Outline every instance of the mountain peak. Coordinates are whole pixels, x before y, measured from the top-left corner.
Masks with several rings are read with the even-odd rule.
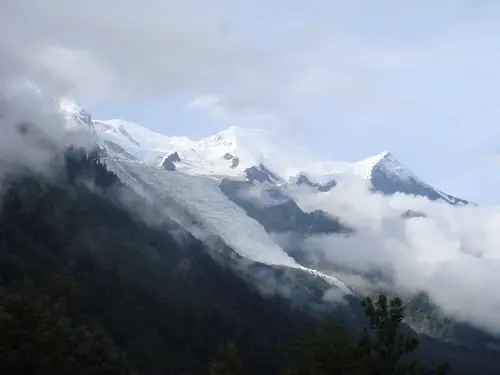
[[[382,163],[393,162],[397,163],[399,164],[393,155],[390,151],[385,151],[373,156],[366,159],[364,159],[368,162],[369,160],[373,167],[374,167]]]
[[[458,199],[437,191],[417,178],[414,174],[399,163],[391,152],[386,151],[357,162],[345,162],[326,159],[289,141],[284,137],[267,129],[262,129],[232,126],[216,134],[200,140],[192,140],[185,137],[174,137],[160,134],[139,125],[120,120],[93,121],[100,142],[124,160],[136,160],[152,165],[159,166],[171,155],[178,155],[175,167],[176,171],[187,174],[209,176],[216,178],[226,177],[261,182],[294,181],[304,175],[301,181],[325,191],[354,177],[370,180],[374,190],[388,194],[399,192],[407,194],[426,196],[433,200],[443,199],[455,204]],[[75,111],[77,107],[69,107]]]
[[[380,160],[385,159],[389,159],[394,158],[392,153],[389,151],[384,151],[379,154],[374,157],[376,157],[380,159]]]
[[[413,175],[410,171],[405,168],[402,164],[398,162],[391,152],[387,151],[383,151],[383,152],[360,161],[356,163],[359,169],[366,178],[371,178],[372,174],[376,171],[383,171],[388,174],[392,175],[396,175],[401,178],[406,178]]]
[[[198,144],[203,154],[217,159],[224,158],[226,154],[238,160],[238,165],[230,169],[234,172],[244,172],[247,168],[258,167],[262,164],[269,168],[274,173],[280,174],[284,172],[289,155],[288,151],[289,147],[278,135],[267,129],[232,126],[214,135],[199,141]],[[284,159],[283,153],[287,155]]]
[[[59,105],[61,109],[68,117],[73,119],[79,123],[83,125],[88,126],[94,133],[95,131],[94,127],[90,113],[86,111],[75,103],[74,101],[68,98],[60,98]]]

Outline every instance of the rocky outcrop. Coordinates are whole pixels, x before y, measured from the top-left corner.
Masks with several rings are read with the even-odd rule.
[[[267,169],[263,164],[259,164],[259,166],[255,166],[248,168],[244,170],[245,175],[248,181],[252,182],[263,183],[265,182],[272,183],[279,181],[279,177]]]
[[[408,209],[401,214],[401,217],[405,219],[416,218],[425,218],[427,217],[424,213],[417,211],[413,211],[415,210]]]
[[[229,167],[233,168],[233,169],[238,167],[239,165],[239,159],[238,157],[234,157],[231,162],[231,166]]]
[[[309,186],[315,188],[319,191],[321,192],[325,192],[329,191],[338,184],[335,182],[337,181],[333,180],[323,184],[315,183],[311,182],[307,176],[303,174],[300,174],[295,183],[298,185],[304,185]]]
[[[95,126],[90,113],[83,109],[71,100],[67,99],[62,99],[60,102],[60,107],[66,112],[67,116],[71,117],[77,122],[89,128],[93,134],[96,134]]]
[[[227,160],[231,162],[230,167],[233,169],[237,168],[239,166],[239,162],[240,162],[238,157],[233,155],[229,153],[225,153],[223,157],[223,159]]]
[[[178,153],[179,152],[175,152],[171,154],[170,153],[167,157],[166,156],[161,164],[162,168],[169,171],[175,171],[176,167],[175,163],[181,161],[181,159]]]
[[[304,212],[293,199],[285,195],[279,188],[275,187],[262,186],[258,187],[247,181],[236,181],[228,179],[223,179],[219,185],[222,192],[231,200],[245,210],[248,215],[257,221],[270,233],[320,234],[343,233],[350,233],[351,229],[341,223],[338,218],[329,215],[321,210],[317,210],[312,212]],[[252,189],[259,189],[258,193],[254,190],[254,194],[247,194]]]
[[[454,205],[467,205],[471,202],[449,195],[434,188],[420,180],[415,175],[404,168],[394,157],[391,153],[385,152],[373,166],[370,175],[370,179],[372,186],[372,191],[378,192],[387,195],[392,195],[398,193],[402,193],[407,195],[422,196],[434,201],[445,201]]]

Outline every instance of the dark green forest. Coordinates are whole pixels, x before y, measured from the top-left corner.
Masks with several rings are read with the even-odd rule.
[[[149,226],[120,201],[119,197],[129,190],[100,162],[97,154],[71,148],[64,155],[62,168],[56,163],[57,177],[44,177],[20,171],[6,177],[2,187],[0,219],[0,373],[11,374],[287,374],[446,374],[447,365],[431,367],[426,359],[420,363],[415,355],[405,356],[418,348],[417,336],[400,328],[404,314],[402,301],[381,296],[377,300],[366,299],[361,306],[366,314],[366,327],[356,332],[332,317],[321,324],[307,312],[276,295],[263,297],[257,288],[239,276],[236,270],[213,258],[205,245],[184,231],[180,241],[177,233],[183,230],[167,217],[155,227]],[[442,360],[451,359],[451,374],[462,353],[449,349],[432,358],[435,366]]]

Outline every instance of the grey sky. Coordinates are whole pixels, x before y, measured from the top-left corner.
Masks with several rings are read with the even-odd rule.
[[[500,203],[498,171],[499,167],[500,111],[497,101],[500,73],[499,2],[486,0],[454,1],[329,1],[325,0],[297,1],[161,0],[126,1],[122,0],[3,0],[0,5],[0,31],[3,39],[27,59],[33,67],[47,66],[66,83],[73,95],[98,118],[120,117],[140,123],[166,134],[185,134],[195,138],[206,136],[231,125],[274,127],[320,154],[339,159],[354,160],[388,150],[426,181],[450,193],[482,203]],[[207,94],[219,97],[219,111],[194,109],[187,104]]]

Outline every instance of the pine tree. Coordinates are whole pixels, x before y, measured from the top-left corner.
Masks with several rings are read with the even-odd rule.
[[[226,341],[222,341],[219,345],[215,356],[211,359],[210,364],[210,375],[237,375],[241,373],[242,369],[242,365],[239,356],[237,348],[232,342]]]
[[[296,341],[290,349],[291,359],[291,363],[286,371],[286,375],[329,375],[333,374],[338,375],[354,375],[363,374],[364,365],[360,350],[351,333],[345,325],[334,318],[329,318],[319,327],[315,335],[312,339],[302,336],[298,337]]]
[[[91,326],[73,319],[68,314],[65,301],[63,297],[51,298],[39,289],[34,287],[31,282],[25,282],[18,287],[14,286],[0,290],[0,373],[47,374],[51,373],[84,374],[114,374],[119,375],[132,374],[122,353],[116,348],[110,336],[98,326]]]
[[[369,326],[364,328],[359,342],[359,346],[367,360],[371,375],[402,375],[410,374],[445,375],[449,367],[445,362],[435,368],[426,368],[419,364],[417,360],[406,362],[404,360],[406,356],[412,353],[418,348],[419,344],[418,338],[414,335],[401,332],[401,324],[404,318],[404,307],[402,299],[397,297],[389,301],[386,295],[381,294],[375,301],[369,297],[363,300],[362,305],[369,320]]]
[[[360,337],[357,342],[350,331],[341,323],[331,318],[321,325],[313,338],[299,337],[290,350],[291,361],[285,375],[341,375],[345,374],[354,375],[446,375],[449,366],[445,363],[433,368],[427,368],[420,364],[417,360],[407,361],[406,357],[417,349],[419,342],[415,334],[403,332],[404,307],[403,302],[400,298],[389,299],[384,295],[380,295],[375,302],[369,297],[361,302],[368,320],[368,326],[362,330]]]

